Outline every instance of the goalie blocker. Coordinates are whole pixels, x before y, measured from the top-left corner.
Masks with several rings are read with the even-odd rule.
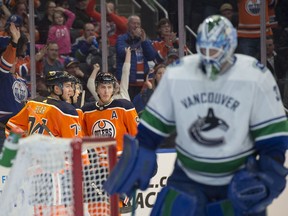
[[[132,194],[134,190],[138,189],[144,190],[148,187],[150,179],[155,173],[157,167],[155,150],[150,149],[140,146],[139,145],[138,140],[128,135],[124,135],[124,148],[123,153],[115,167],[105,183],[104,183],[103,187],[109,194],[120,193],[125,193],[128,197]]]

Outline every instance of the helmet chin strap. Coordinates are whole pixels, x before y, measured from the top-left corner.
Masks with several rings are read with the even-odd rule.
[[[52,93],[57,96],[58,96],[60,100],[65,101],[63,97],[63,87],[61,86],[57,86],[61,88],[61,94],[57,94],[54,90],[54,85],[52,88]]]
[[[99,107],[100,110],[102,110],[107,106],[113,101],[113,96],[112,98],[113,94],[111,97],[109,101],[105,103],[101,98],[99,94],[98,95],[99,100],[96,102],[96,106]],[[99,103],[100,101],[100,105]]]

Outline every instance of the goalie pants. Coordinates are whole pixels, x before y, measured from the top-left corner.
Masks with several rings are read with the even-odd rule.
[[[197,206],[196,215],[199,216],[206,216],[206,205],[212,202],[217,202],[228,199],[227,198],[227,193],[228,185],[220,186],[214,186],[202,184],[194,181],[189,178],[183,171],[175,161],[175,166],[173,172],[169,178],[167,182],[167,186],[169,186],[173,187],[182,192],[187,193],[196,197],[198,202]],[[245,215],[246,216],[266,216],[266,211],[263,212],[255,214]]]

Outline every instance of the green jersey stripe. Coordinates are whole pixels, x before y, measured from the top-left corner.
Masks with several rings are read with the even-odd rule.
[[[171,215],[171,213],[173,205],[175,199],[177,198],[178,194],[177,192],[173,190],[169,190],[166,199],[165,197],[165,202],[164,206],[165,205],[163,209],[164,209],[163,215]]]
[[[285,120],[285,121],[278,122],[264,127],[256,130],[252,130],[251,133],[252,136],[254,140],[258,139],[259,137],[266,136],[271,134],[275,134],[283,132],[287,132],[288,130],[288,121]]]
[[[194,160],[190,158],[178,151],[177,150],[177,154],[178,158],[183,165],[185,167],[192,170],[196,171],[209,173],[218,174],[233,172],[236,170],[245,163],[248,156],[246,155],[240,158],[234,159],[235,160],[232,159],[229,161],[224,162],[212,163]]]
[[[160,131],[165,134],[169,134],[175,131],[175,125],[171,126],[164,123],[163,122],[148,111],[146,110],[144,110],[141,116],[141,119],[145,121],[147,123],[152,126],[152,124],[154,128]]]

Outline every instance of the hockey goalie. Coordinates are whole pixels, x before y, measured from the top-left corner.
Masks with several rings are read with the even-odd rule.
[[[237,46],[237,32],[229,21],[220,15],[214,15],[205,19],[199,27],[196,44],[198,54],[185,57],[177,64],[168,67],[156,90],[150,99],[141,117],[136,138],[125,137],[125,143],[124,152],[118,163],[103,187],[111,194],[118,193],[125,193],[129,196],[137,189],[145,190],[156,167],[156,156],[155,152],[163,138],[176,130],[177,136],[175,140],[177,156],[173,172],[169,178],[166,187],[159,193],[151,214],[155,216],[165,216],[240,215],[259,216],[266,215],[266,208],[273,200],[279,196],[286,186],[286,178],[288,171],[283,165],[287,146],[288,125],[278,87],[271,72],[254,58],[234,53]]]

